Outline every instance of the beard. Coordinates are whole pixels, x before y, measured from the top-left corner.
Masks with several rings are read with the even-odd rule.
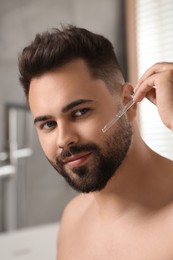
[[[94,143],[90,143],[78,145],[74,145],[70,146],[67,150],[63,150],[60,156],[57,158],[55,163],[47,158],[50,163],[60,175],[62,175],[71,187],[80,192],[87,193],[92,192],[99,191],[103,189],[119,167],[125,158],[131,143],[132,133],[131,127],[126,118],[121,118],[117,123],[115,130],[111,130],[110,135],[105,135],[105,140],[103,141],[102,148]],[[90,157],[86,163],[82,166],[76,167],[70,169],[65,167],[63,160],[69,156],[77,154],[82,152],[87,152],[91,153]]]

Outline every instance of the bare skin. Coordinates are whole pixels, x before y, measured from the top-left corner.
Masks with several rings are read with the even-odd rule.
[[[172,246],[173,236],[173,162],[153,152],[142,140],[139,133],[136,121],[136,106],[134,106],[127,112],[127,119],[133,127],[133,136],[131,145],[125,159],[112,178],[110,179],[105,188],[100,191],[87,194],[81,194],[69,203],[66,208],[62,217],[61,226],[58,238],[58,249],[57,260],[122,260],[126,259],[131,260],[169,260],[173,259],[173,250]],[[88,72],[86,65],[80,59],[64,66],[56,71],[47,73],[31,81],[29,100],[31,111],[34,117],[38,119],[40,116],[47,115],[51,116],[51,120],[57,124],[53,129],[47,126],[48,119],[42,122],[36,121],[36,125],[40,142],[44,152],[49,159],[54,160],[64,147],[68,146],[72,142],[79,143],[85,140],[94,142],[101,146],[105,137],[101,130],[105,123],[115,114],[115,96],[112,96],[105,85],[101,80],[96,80],[92,79]],[[86,98],[95,100],[91,105],[94,112],[83,118],[78,119],[72,122],[69,118],[74,111],[62,112],[62,108],[76,99]],[[143,87],[139,84],[136,89],[136,101],[140,101],[152,88],[148,89],[148,84],[143,85]],[[92,163],[92,155],[86,159],[75,160],[66,165],[69,174],[72,174],[71,169],[71,164],[78,165],[88,164]],[[121,103],[129,102],[130,96],[131,86],[125,84],[121,96]],[[40,124],[45,124],[47,127],[40,127]],[[111,135],[112,128],[106,134]],[[167,126],[172,125],[168,123]]]
[[[158,111],[161,118],[163,122],[166,126],[172,130],[173,130],[173,118],[172,114],[173,108],[173,63],[163,62],[161,63],[156,63],[143,74],[134,90],[135,90],[136,96],[135,94],[135,99],[138,103],[140,101],[145,97],[147,97],[153,104],[157,105]]]

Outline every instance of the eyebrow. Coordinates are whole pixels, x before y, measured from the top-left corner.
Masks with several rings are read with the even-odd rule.
[[[65,113],[77,106],[83,104],[94,102],[94,100],[86,99],[78,99],[80,100],[76,100],[63,107],[61,111],[64,113]],[[49,115],[41,115],[43,116],[39,116],[34,119],[34,124],[36,124],[38,122],[44,121],[48,120],[53,119],[53,116]]]
[[[78,99],[80,100],[76,100],[63,107],[62,110],[63,113],[67,112],[77,106],[83,104],[93,102],[93,100],[87,99]]]

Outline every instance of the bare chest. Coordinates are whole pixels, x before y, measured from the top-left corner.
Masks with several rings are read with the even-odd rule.
[[[88,225],[76,229],[76,232],[70,235],[65,248],[71,252],[69,256],[59,260],[119,260],[126,260],[124,259],[133,260],[173,260],[173,224],[167,223],[155,223],[151,221],[150,222],[138,223],[123,222],[118,225],[113,223],[112,224],[104,225],[97,224],[88,226]]]

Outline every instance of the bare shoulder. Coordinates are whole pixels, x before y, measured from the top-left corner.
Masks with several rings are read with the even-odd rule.
[[[75,235],[78,231],[78,228],[80,224],[88,213],[89,209],[90,209],[94,199],[92,194],[80,194],[70,201],[65,208],[62,216],[60,224],[60,228],[58,236],[58,250],[59,252],[64,251],[64,247],[67,247],[64,245],[67,245],[70,237],[71,236],[75,237]]]

